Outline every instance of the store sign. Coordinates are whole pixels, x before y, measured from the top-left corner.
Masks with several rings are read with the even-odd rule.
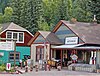
[[[65,44],[77,44],[78,42],[78,37],[66,37],[65,42]]]
[[[9,51],[14,50],[14,42],[0,42],[0,50],[4,50]]]

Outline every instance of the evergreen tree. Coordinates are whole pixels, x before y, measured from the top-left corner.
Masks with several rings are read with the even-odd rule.
[[[12,21],[21,26],[25,28],[31,32],[31,33],[35,33],[38,29],[38,24],[39,26],[38,21],[40,20],[40,16],[41,16],[43,12],[42,11],[42,0],[12,0],[11,6],[12,6],[14,11],[12,19]]]
[[[76,0],[73,2],[72,13],[72,17],[76,18],[78,21],[86,22],[90,22],[92,18],[91,17],[91,12],[89,10],[88,2],[91,0]]]
[[[12,0],[11,5],[12,9],[13,7],[13,11],[12,22],[13,22],[19,25],[21,24],[21,19],[22,7],[22,0]]]
[[[28,24],[27,28],[31,33],[35,33],[38,29],[39,24],[38,23],[39,19],[40,21],[40,15],[41,17],[43,13],[42,10],[42,0],[29,0],[28,3],[28,14],[27,18],[28,16],[29,26]]]
[[[9,0],[0,0],[0,13],[3,13],[4,15],[4,10],[7,6],[7,4]]]
[[[92,0],[88,3],[90,3],[90,10],[92,13],[92,18],[94,14],[95,15],[96,15],[97,22],[100,23],[100,0]]]

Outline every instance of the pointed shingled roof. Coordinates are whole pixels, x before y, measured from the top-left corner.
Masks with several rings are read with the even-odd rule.
[[[47,37],[46,40],[48,40],[50,44],[63,44],[63,43],[55,34],[51,32]]]
[[[62,23],[66,26],[77,36],[85,43],[94,44],[100,44],[100,24],[95,25],[95,23],[93,26],[93,23],[77,22],[76,22],[73,24],[72,24],[68,21],[63,20],[59,21],[59,22],[53,30],[54,31],[51,31],[55,33],[57,29],[61,26]]]
[[[60,40],[55,34],[50,32],[51,31],[40,31],[36,32],[36,33],[33,38],[32,38],[28,44],[29,45],[35,41],[35,40],[39,35],[40,34],[44,37],[42,38],[46,38],[44,39],[49,42],[51,44],[63,44]]]
[[[52,32],[49,31],[37,31],[45,38]]]
[[[0,25],[1,29],[0,32],[0,34],[7,30],[14,30],[21,31],[25,31],[32,35],[33,36],[29,31],[22,27],[12,22],[10,23],[5,23]]]

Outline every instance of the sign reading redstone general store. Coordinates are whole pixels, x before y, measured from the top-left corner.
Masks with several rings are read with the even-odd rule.
[[[77,44],[78,42],[78,37],[66,37],[65,42],[65,44]]]

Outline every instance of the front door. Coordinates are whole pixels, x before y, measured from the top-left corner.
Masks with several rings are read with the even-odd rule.
[[[61,55],[60,57],[61,51],[60,50],[56,50],[56,59],[61,59]]]

